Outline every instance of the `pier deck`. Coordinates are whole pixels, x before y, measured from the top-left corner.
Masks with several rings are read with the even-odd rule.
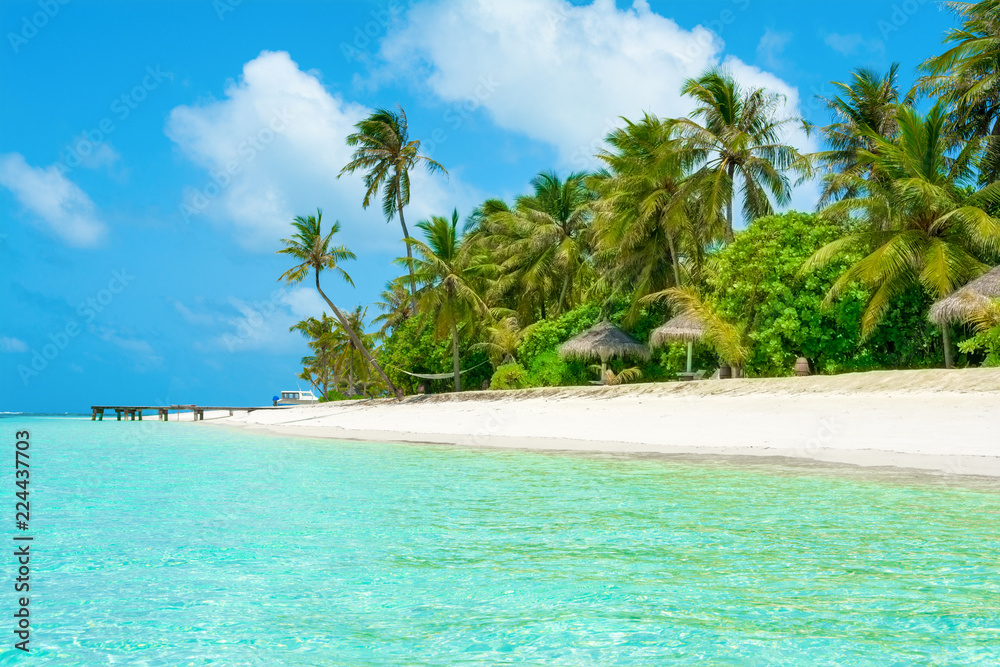
[[[92,421],[102,421],[105,411],[115,410],[117,421],[121,421],[124,414],[126,421],[135,421],[138,414],[138,420],[142,421],[144,411],[157,410],[158,420],[167,421],[171,411],[179,412],[188,411],[193,412],[195,421],[203,420],[205,411],[228,411],[231,417],[235,411],[251,412],[257,410],[283,409],[289,406],[259,406],[245,407],[223,406],[202,406],[190,404],[190,405],[151,406],[137,405],[92,405]]]

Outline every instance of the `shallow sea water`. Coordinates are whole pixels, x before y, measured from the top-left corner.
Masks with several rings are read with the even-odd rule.
[[[137,422],[92,423],[88,418],[0,418],[0,441],[10,445],[1,479],[10,492],[9,523],[14,523],[13,432],[31,430],[32,656],[12,650],[12,631],[2,631],[1,664],[106,665],[489,665],[513,663],[555,665],[812,665],[997,664],[1000,660],[1000,481],[774,462],[571,454],[327,441],[254,435],[200,424]],[[16,599],[11,584],[1,586],[0,613],[10,619]],[[6,559],[5,578],[12,581],[11,558]]]

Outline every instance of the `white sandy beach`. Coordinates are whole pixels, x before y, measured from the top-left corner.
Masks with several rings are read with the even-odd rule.
[[[965,475],[1000,476],[1000,369],[871,372],[827,377],[759,379],[630,385],[619,387],[537,389],[514,392],[472,392],[390,400],[348,401],[224,416],[204,422],[292,435],[353,440],[625,453],[787,457],[866,466],[896,466]]]

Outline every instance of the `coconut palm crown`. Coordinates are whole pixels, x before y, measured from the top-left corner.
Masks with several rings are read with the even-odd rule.
[[[320,274],[325,270],[332,270],[353,286],[353,281],[341,265],[346,260],[355,259],[355,254],[342,245],[333,245],[333,238],[340,229],[339,222],[335,221],[328,234],[324,235],[322,231],[322,211],[317,208],[317,216],[298,216],[291,223],[296,232],[289,238],[281,241],[285,247],[275,252],[291,256],[300,263],[283,273],[279,278],[289,284],[301,283],[312,271],[315,276],[315,286],[320,295],[327,303],[356,348],[360,350],[368,363],[378,372],[390,390],[398,396],[399,392],[361,342],[358,336],[341,310],[333,303],[322,289],[320,283]]]
[[[847,177],[855,180],[849,184],[861,195],[832,203],[824,211],[839,215],[860,213],[861,230],[821,247],[804,265],[804,270],[822,266],[848,250],[861,250],[865,256],[845,271],[832,286],[827,297],[828,302],[844,292],[852,283],[859,282],[872,290],[860,324],[863,338],[871,333],[894,298],[912,286],[919,285],[934,298],[942,298],[986,269],[982,259],[1000,252],[1000,222],[985,210],[1000,203],[1000,183],[994,183],[969,195],[967,185],[976,179],[972,162],[979,149],[979,142],[971,141],[957,151],[946,130],[947,106],[940,101],[924,116],[909,106],[897,106],[898,139],[891,141],[866,130],[873,149],[859,151],[860,160],[872,177],[865,179],[860,173]],[[951,353],[947,327],[942,328],[946,365],[951,366]]]
[[[355,148],[351,161],[342,169],[338,178],[344,174],[365,170],[364,182],[366,190],[362,205],[366,210],[375,198],[381,193],[383,213],[388,221],[398,215],[406,245],[410,280],[412,310],[416,310],[416,280],[414,276],[411,246],[403,212],[404,207],[409,204],[411,191],[410,170],[419,164],[424,166],[431,172],[447,173],[444,167],[435,160],[420,154],[420,140],[410,140],[406,115],[401,106],[395,111],[381,108],[355,125],[358,131],[347,136],[347,145]]]

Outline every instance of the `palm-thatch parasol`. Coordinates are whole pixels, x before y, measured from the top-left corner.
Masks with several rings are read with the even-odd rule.
[[[1000,298],[1000,265],[954,292],[950,295],[934,303],[929,311],[929,319],[937,324],[942,325],[952,322],[964,321],[978,309],[987,304],[990,300]]]
[[[607,361],[614,357],[637,357],[645,360],[650,356],[648,348],[643,344],[617,327],[606,321],[602,321],[580,334],[562,344],[559,349],[560,356],[567,359],[579,359],[584,360],[596,358],[600,358],[602,367],[601,372],[602,382],[605,376]]]
[[[671,319],[653,331],[650,340],[650,347],[659,347],[671,342],[687,342],[687,373],[692,373],[693,355],[693,343],[705,335],[705,325],[699,318],[690,314],[681,314]]]

